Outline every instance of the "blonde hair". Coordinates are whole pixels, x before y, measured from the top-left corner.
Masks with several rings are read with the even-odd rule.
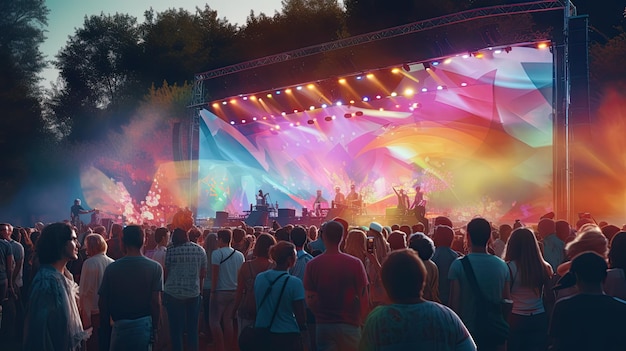
[[[568,257],[572,258],[586,251],[592,251],[605,258],[607,257],[608,251],[608,240],[597,225],[589,224],[585,224],[581,229],[576,236],[573,241],[567,244],[565,248]]]
[[[103,253],[107,251],[107,244],[103,237],[99,234],[95,233],[96,234],[89,234],[85,239],[85,246],[88,252],[89,251],[93,251],[97,254]]]
[[[351,255],[364,261],[365,257],[365,252],[367,248],[367,238],[365,232],[357,229],[352,229],[354,230],[350,230],[346,238],[346,243],[344,249],[344,253]]]

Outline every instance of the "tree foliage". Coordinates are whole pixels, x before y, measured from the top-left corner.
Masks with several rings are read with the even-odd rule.
[[[58,55],[56,64],[63,82],[63,89],[52,98],[52,109],[59,121],[71,121],[69,130],[66,134],[72,139],[76,141],[99,137],[98,131],[107,125],[118,126],[128,121],[129,112],[136,106],[138,101],[145,91],[142,87],[138,78],[138,72],[143,63],[140,44],[141,34],[136,18],[124,14],[107,15],[101,14],[85,18],[84,27],[78,29]]]
[[[40,111],[38,81],[37,75],[46,64],[38,46],[44,41],[44,27],[47,23],[48,10],[43,0],[2,1],[0,3],[0,112],[0,163],[2,167],[0,174],[0,205],[10,202],[19,191],[21,187],[31,176],[29,167],[34,160],[34,150],[43,136],[43,122]]]

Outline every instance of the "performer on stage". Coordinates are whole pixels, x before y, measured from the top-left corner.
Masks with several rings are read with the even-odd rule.
[[[413,202],[409,209],[415,209],[415,214],[417,221],[423,223],[426,227],[426,231],[428,231],[428,222],[425,217],[426,211],[425,206],[426,202],[424,199],[424,195],[419,185],[415,187],[416,192],[415,197]]]
[[[334,208],[341,207],[346,205],[346,199],[344,194],[342,193],[341,192],[340,187],[337,186],[335,189],[336,194],[333,202],[333,206]]]
[[[267,206],[267,197],[269,194],[270,193],[266,193],[264,194],[262,190],[259,190],[259,191],[256,197],[257,201],[257,206]]]
[[[360,194],[355,191],[355,186],[353,183],[350,187],[350,192],[347,194],[346,199],[347,204],[350,208],[355,214],[360,214],[362,205],[361,201],[361,197]]]
[[[406,195],[403,189],[400,189],[399,191],[394,188],[396,187],[392,187],[397,197],[398,202],[397,207],[398,211],[403,215],[406,214],[406,210],[408,209],[409,204],[409,200],[408,195]]]
[[[71,224],[74,225],[80,232],[82,229],[82,223],[80,220],[80,214],[85,214],[92,213],[96,211],[96,209],[89,210],[85,210],[81,205],[81,200],[79,199],[74,199],[74,204],[75,205],[71,206],[71,212],[70,216],[71,220]]]
[[[358,201],[360,196],[359,195],[355,190],[355,186],[353,183],[350,187],[350,192],[347,194],[346,199],[349,204],[352,204],[353,201]]]
[[[321,190],[317,190],[316,193],[316,198],[313,205],[313,208],[316,216],[319,217],[321,216],[321,204],[324,203],[328,203],[328,201],[324,198],[323,198]]]

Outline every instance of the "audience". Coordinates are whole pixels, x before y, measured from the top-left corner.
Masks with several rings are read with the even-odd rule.
[[[84,246],[66,223],[50,224],[42,234],[32,229],[0,224],[0,248],[7,247],[0,254],[0,279],[7,274],[0,340],[16,340],[23,331],[24,350],[54,349],[109,350],[141,349],[168,350],[197,350],[211,344],[210,350],[237,350],[235,332],[248,326],[271,327],[271,339],[258,347],[269,350],[386,350],[397,349],[496,350],[569,350],[621,349],[613,346],[616,330],[623,327],[621,319],[626,291],[626,232],[602,220],[597,226],[591,216],[584,216],[573,232],[567,221],[555,220],[553,216],[544,216],[536,223],[495,224],[478,217],[453,230],[450,218],[436,217],[431,239],[420,225],[370,223],[368,227],[350,227],[346,220],[338,217],[318,227],[286,224],[268,232],[266,227],[218,228],[191,227],[187,232],[171,224],[161,227],[112,224],[110,241],[105,241],[106,228],[98,225],[84,232]],[[513,310],[499,326],[484,321],[486,311],[507,301]],[[584,323],[590,333],[577,333],[575,326]],[[143,245],[152,231],[150,251]],[[28,310],[25,323],[22,319],[22,303]],[[124,255],[114,261],[105,254]],[[163,305],[167,308],[159,308],[164,283]],[[174,230],[172,241],[168,248],[170,230]],[[84,264],[74,260],[82,254]],[[50,293],[60,298],[52,302]]]

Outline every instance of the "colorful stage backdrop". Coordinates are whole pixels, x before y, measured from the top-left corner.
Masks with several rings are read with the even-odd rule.
[[[550,49],[533,46],[485,50],[426,63],[410,64],[277,89],[261,93],[249,93],[212,103],[206,110],[201,111],[200,134],[198,218],[215,217],[216,210],[240,214],[252,204],[259,189],[269,193],[271,202],[281,208],[311,208],[317,190],[321,189],[325,199],[332,200],[337,185],[345,195],[353,183],[361,194],[370,214],[384,214],[387,207],[395,206],[396,200],[392,187],[405,189],[412,201],[415,186],[420,185],[428,202],[427,209],[430,214],[445,214],[458,221],[464,221],[478,214],[494,221],[521,219],[535,221],[543,214],[552,210],[553,152],[553,58]]]

